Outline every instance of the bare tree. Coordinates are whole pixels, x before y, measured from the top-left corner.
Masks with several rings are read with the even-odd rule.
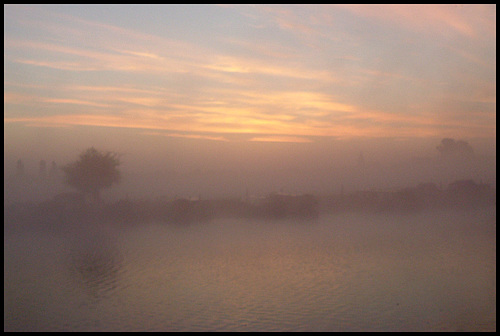
[[[115,184],[120,182],[121,176],[118,167],[120,164],[118,154],[110,152],[102,153],[92,147],[81,153],[78,160],[61,168],[66,176],[66,184],[91,197],[94,202],[100,202],[100,189],[108,188]]]

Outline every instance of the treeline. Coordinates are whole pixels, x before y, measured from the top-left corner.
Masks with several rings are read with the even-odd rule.
[[[144,200],[140,201],[122,200],[102,206],[103,219],[128,223],[157,222],[180,224],[185,224],[208,221],[218,218],[246,218],[269,219],[284,219],[288,218],[305,219],[310,219],[318,217],[319,213],[318,200],[312,195],[284,195],[274,193],[257,200],[245,200],[237,198],[205,200],[199,200],[177,199],[169,201],[163,200]]]
[[[469,208],[483,206],[496,205],[496,191],[488,184],[477,183],[472,180],[459,180],[450,184],[446,189],[442,189],[433,183],[422,183],[414,187],[403,188],[395,191],[365,191],[342,195],[344,194],[326,197],[322,203],[322,208],[327,211],[333,212],[354,211],[376,212],[391,211],[397,211],[408,212],[442,208]]]
[[[138,225],[150,222],[170,224],[187,224],[205,222],[218,218],[240,218],[283,219],[287,218],[306,219],[316,218],[319,214],[318,209],[318,203],[315,197],[311,195],[291,195],[271,194],[266,197],[252,201],[237,199],[191,200],[186,199],[164,200],[160,199],[152,200],[134,200],[124,199],[114,202],[97,204],[88,202],[80,193],[63,193],[46,202],[38,203],[19,203],[8,206],[4,212],[4,218],[7,228],[36,227],[48,229],[62,226],[83,225],[88,221],[97,222],[105,222]]]
[[[118,223],[137,225],[152,222],[183,225],[193,223],[205,222],[218,218],[250,218],[274,220],[283,219],[295,219],[310,220],[318,217],[321,212],[367,212],[402,211],[407,212],[441,208],[467,208],[492,205],[496,205],[496,191],[488,185],[478,184],[471,180],[463,180],[452,183],[444,191],[431,183],[420,184],[415,187],[405,188],[392,192],[366,191],[328,196],[320,198],[309,194],[303,195],[289,195],[274,193],[258,199],[236,199],[190,200],[186,199],[164,200],[134,200],[124,199],[114,202],[89,203],[80,193],[63,193],[46,202],[38,203],[16,203],[5,208],[4,215],[6,229],[20,227],[56,228],[59,226],[84,225],[86,221]]]

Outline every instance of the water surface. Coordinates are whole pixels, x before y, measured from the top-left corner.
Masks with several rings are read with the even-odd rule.
[[[4,330],[9,331],[429,331],[496,331],[496,209],[466,211],[439,211],[415,214],[339,214],[323,215],[315,221],[273,221],[242,219],[222,219],[186,226],[147,224],[131,227],[96,223],[89,227],[53,231],[27,230],[7,232],[4,237]]]

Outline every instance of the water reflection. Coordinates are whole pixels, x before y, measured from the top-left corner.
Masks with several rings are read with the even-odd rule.
[[[88,294],[94,298],[99,299],[107,297],[113,293],[119,286],[120,277],[123,270],[123,255],[115,245],[111,238],[100,232],[91,236],[83,238],[70,249],[70,263],[69,268],[74,280],[76,284],[80,284]]]
[[[9,235],[4,240],[5,263],[4,318],[5,330],[68,331],[396,331],[419,331],[494,330],[496,326],[495,210],[491,212],[437,212],[423,215],[345,215],[323,216],[315,225],[306,226],[299,222],[225,219],[201,225],[173,226],[159,224],[113,229],[102,227],[97,229],[86,226],[69,236],[35,232]]]

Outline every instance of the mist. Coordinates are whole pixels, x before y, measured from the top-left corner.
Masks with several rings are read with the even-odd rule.
[[[239,136],[227,141],[174,137],[138,133],[133,130],[113,129],[104,132],[99,128],[78,128],[72,129],[38,129],[31,133],[17,134],[14,129],[7,132],[4,159],[4,197],[6,202],[47,200],[61,192],[70,190],[63,182],[63,174],[60,167],[74,161],[83,150],[92,146],[100,150],[115,152],[120,154],[122,179],[121,183],[103,191],[104,200],[116,200],[126,198],[139,199],[161,197],[200,197],[204,198],[239,197],[246,195],[261,196],[274,192],[297,194],[307,193],[318,195],[339,194],[341,187],[346,192],[369,190],[383,191],[415,186],[421,183],[433,183],[444,188],[456,180],[472,179],[477,182],[496,186],[496,162],[495,143],[477,139],[467,141],[474,152],[470,155],[445,156],[436,149],[441,144],[442,138],[418,139],[351,139],[315,138],[308,142],[297,143],[287,142],[265,142],[249,141],[251,137]],[[45,160],[48,172],[53,162],[58,168],[57,178],[42,181],[39,164],[41,160]],[[16,166],[19,159],[23,163],[25,177],[31,184],[22,190],[16,187]]]
[[[5,5],[4,31],[4,331],[305,331],[496,331],[496,5],[421,5],[403,6],[315,5],[287,6],[176,5],[118,6]]]
[[[226,217],[199,223],[137,222],[130,225],[99,221],[91,214],[72,216],[56,229],[53,224],[21,232],[8,230],[4,244],[5,260],[5,331],[433,331],[493,331],[496,327],[495,303],[495,263],[496,211],[490,207],[403,213],[398,212],[368,213],[361,211],[323,214],[316,219],[285,219]]]
[[[496,189],[495,156],[487,142],[457,139],[316,139],[310,142],[255,142],[240,136],[228,141],[136,134],[112,128],[106,137],[96,130],[92,140],[64,141],[71,129],[44,130],[36,135],[25,133],[25,145],[8,141],[5,146],[4,171],[5,331],[437,331],[488,331],[496,329],[495,303]],[[81,152],[90,147],[118,154],[121,182],[103,190],[99,198],[89,199],[66,183],[66,172],[61,168],[77,160]]]

